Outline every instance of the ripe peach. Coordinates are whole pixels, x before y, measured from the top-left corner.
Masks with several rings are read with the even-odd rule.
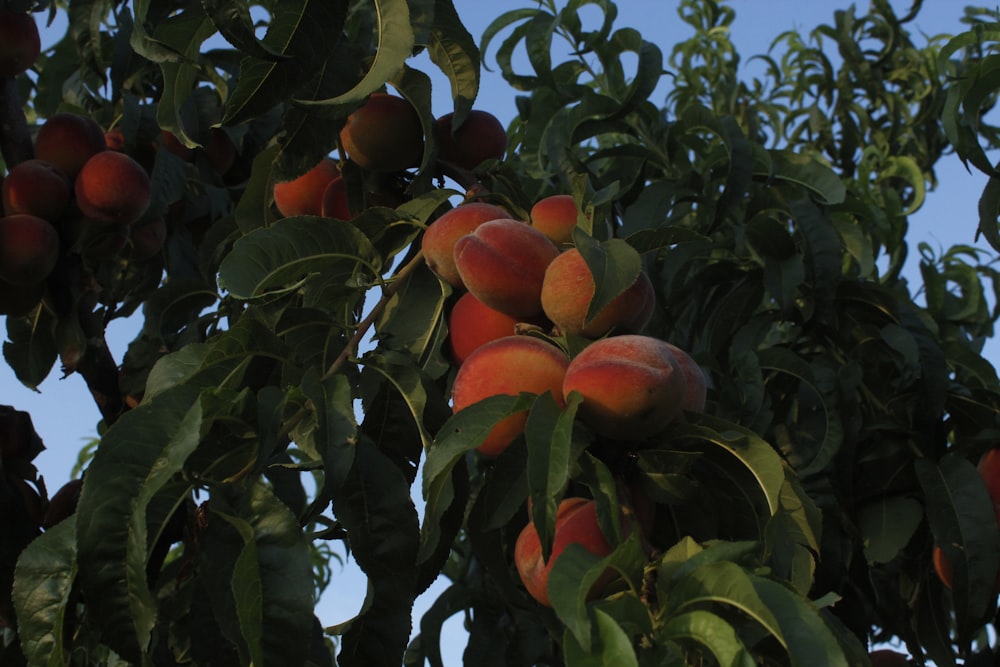
[[[888,649],[880,649],[871,652],[869,655],[872,667],[906,667],[909,663],[908,655]]]
[[[74,513],[78,503],[83,481],[82,479],[73,479],[68,482],[58,489],[54,495],[50,498],[49,503],[41,519],[41,526],[47,530],[68,517]]]
[[[598,338],[613,330],[617,333],[640,331],[652,316],[655,299],[652,284],[645,272],[641,272],[633,284],[603,308],[589,323],[585,324],[588,309],[595,292],[595,284],[591,272],[579,251],[572,247],[554,259],[546,269],[541,292],[541,303],[546,316],[564,333],[579,335],[589,338]]]
[[[456,242],[454,253],[455,265],[465,287],[489,307],[514,317],[525,318],[542,314],[541,294],[546,267],[560,254],[558,248],[545,236],[525,223],[508,218],[485,222]]]
[[[163,249],[167,234],[167,224],[162,216],[157,218],[136,223],[130,230],[131,251],[130,255],[132,259],[141,261],[151,258]]]
[[[460,238],[473,231],[484,222],[508,217],[509,213],[504,209],[494,205],[482,202],[470,202],[459,206],[445,213],[429,225],[422,238],[421,246],[427,265],[434,273],[454,287],[465,288],[455,264],[454,253],[455,245]]]
[[[482,110],[471,110],[460,127],[453,128],[454,113],[445,114],[436,120],[433,126],[433,132],[440,159],[454,164],[466,170],[472,170],[488,159],[504,159],[508,141],[505,129],[498,119],[490,113]]]
[[[578,211],[574,198],[569,195],[553,195],[542,199],[535,203],[530,212],[531,225],[543,233],[558,244],[571,243],[573,230],[577,227]]]
[[[43,281],[54,268],[59,256],[59,236],[54,226],[42,218],[26,214],[14,214],[0,219],[0,279],[16,285],[31,285]]]
[[[583,397],[578,413],[582,421],[599,434],[616,439],[641,439],[657,433],[678,416],[683,402],[686,383],[683,372],[668,344],[655,338],[637,335],[621,335],[602,339],[590,344],[570,362],[563,385],[564,396],[577,390]]]
[[[286,217],[302,215],[311,215],[318,216],[322,214],[323,199],[325,190],[334,179],[340,176],[340,170],[335,161],[329,158],[323,158],[319,163],[304,174],[290,181],[274,183],[274,198],[275,204],[281,214]]]
[[[672,344],[665,343],[674,355],[685,379],[685,391],[681,406],[683,411],[696,412],[704,411],[707,398],[707,377],[701,368],[687,352]]]
[[[0,8],[0,77],[14,77],[30,68],[39,56],[41,48],[40,37],[37,25],[33,17],[27,13],[17,12],[4,8]]]
[[[144,213],[150,204],[151,188],[149,176],[140,164],[126,154],[114,151],[106,150],[91,157],[84,165],[75,181],[75,193],[78,206],[85,216],[93,221],[126,224],[132,224]]]
[[[515,328],[520,320],[488,307],[470,293],[464,293],[455,304],[448,316],[448,343],[450,355],[455,365],[459,367],[472,352],[488,342],[515,334]]]
[[[172,133],[166,130],[161,130],[160,137],[161,144],[166,150],[180,158],[182,160],[188,162],[192,161],[194,156],[194,150],[182,143],[179,137]]]
[[[338,176],[331,180],[324,191],[322,200],[321,211],[321,216],[335,218],[341,220],[351,220],[354,216],[351,212],[349,205],[346,184],[342,176]]]
[[[596,502],[581,498],[566,498],[560,504],[557,511],[552,549],[548,562],[543,561],[541,543],[534,524],[530,521],[520,533],[515,544],[514,561],[522,582],[530,595],[542,605],[552,607],[547,588],[549,575],[554,564],[569,544],[579,544],[597,557],[604,557],[610,554],[612,549],[600,529],[597,517]],[[590,594],[599,594],[600,580]]]
[[[95,155],[106,150],[108,145],[101,127],[90,117],[61,111],[49,117],[39,130],[35,140],[35,157],[54,165],[63,171],[71,181],[75,179],[86,162]]]
[[[207,162],[214,171],[221,175],[227,174],[234,165],[237,155],[236,147],[229,135],[220,128],[211,128],[209,135],[209,139],[204,149]]]
[[[0,315],[16,317],[27,315],[37,306],[42,297],[45,287],[44,283],[40,282],[29,285],[15,285],[4,280],[0,279]]]
[[[537,338],[512,335],[484,344],[469,355],[459,369],[454,381],[452,393],[454,413],[491,396],[502,395],[516,396],[523,392],[541,394],[550,390],[558,402],[564,402],[561,388],[569,360],[560,349]],[[523,431],[527,418],[527,411],[506,417],[496,424],[478,449],[484,455],[497,456]]]
[[[984,453],[979,460],[977,467],[978,471],[986,486],[993,501],[995,512],[1000,519],[1000,448],[994,448]]]
[[[35,215],[54,223],[69,205],[71,194],[71,183],[61,170],[49,163],[39,159],[31,159],[20,163],[12,169],[3,183],[2,191],[3,207],[6,216],[21,213]]]
[[[403,98],[383,93],[375,93],[358,109],[351,114],[340,134],[340,143],[350,159],[366,170],[383,173],[401,171],[419,164],[423,151],[423,131],[419,115],[410,103]]]

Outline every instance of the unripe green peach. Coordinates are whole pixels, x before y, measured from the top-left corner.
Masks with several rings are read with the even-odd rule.
[[[39,159],[31,159],[20,163],[12,169],[3,183],[2,190],[3,207],[5,215],[12,215],[20,213],[34,215],[54,223],[69,205],[72,190],[70,182],[64,173],[52,164]]]
[[[33,17],[29,13],[15,12],[5,8],[0,8],[0,77],[14,77],[29,69],[35,62],[41,51],[40,37],[37,25]]]
[[[454,253],[455,245],[459,239],[475,230],[479,225],[491,220],[506,218],[510,215],[505,209],[483,202],[470,202],[459,206],[445,213],[429,225],[422,238],[421,247],[428,267],[442,279],[455,287],[463,289],[464,285],[455,265]]]
[[[573,230],[577,227],[578,217],[578,211],[574,198],[569,195],[553,195],[542,199],[535,203],[530,212],[530,224],[558,244],[572,243]]]
[[[566,498],[560,504],[557,510],[552,548],[548,562],[543,561],[541,543],[534,525],[530,520],[519,535],[515,544],[514,561],[521,580],[530,595],[542,605],[552,607],[548,591],[548,579],[554,564],[569,544],[579,544],[595,556],[604,557],[610,554],[613,550],[601,531],[598,521],[595,501],[581,498]],[[598,594],[606,579],[597,581],[590,595]]]
[[[683,411],[694,412],[704,412],[707,398],[707,378],[704,371],[686,351],[670,343],[665,343],[674,355],[685,379],[685,391],[681,406]]]
[[[323,201],[325,190],[334,179],[340,177],[340,170],[335,161],[329,158],[323,158],[319,163],[304,174],[290,181],[279,182],[274,184],[274,198],[275,204],[281,214],[286,217],[302,215],[311,215],[318,216],[322,214]]]
[[[370,96],[365,104],[351,114],[340,134],[341,145],[350,159],[366,170],[382,173],[401,171],[418,165],[423,152],[423,131],[419,115],[410,103],[403,98],[383,93],[375,93]]]
[[[54,268],[59,256],[59,238],[56,229],[47,221],[40,217],[24,214],[11,215],[0,219],[0,279],[15,285],[33,285],[44,280]]]
[[[563,403],[562,386],[568,362],[566,355],[558,348],[539,339],[526,336],[508,336],[482,345],[467,357],[456,375],[452,388],[453,410],[457,412],[488,397],[500,395],[516,396],[523,392],[541,395],[549,390],[559,403]],[[497,456],[523,432],[527,417],[526,411],[506,417],[496,424],[478,449],[484,455]]]
[[[596,290],[593,276],[581,254],[576,248],[571,248],[558,256],[547,267],[542,284],[541,303],[546,316],[565,334],[572,334],[590,338],[599,338],[613,330],[617,333],[632,333],[640,331],[650,319],[655,302],[655,296],[652,284],[645,272],[641,272],[633,284],[604,307],[590,322],[585,324],[588,310]]]
[[[40,128],[35,140],[35,157],[54,165],[65,173],[71,182],[75,179],[86,162],[95,155],[106,150],[108,145],[101,127],[90,117],[67,112],[61,112],[50,116]]]
[[[489,221],[480,225],[471,233],[459,239],[455,245],[455,264],[465,287],[487,306],[514,317],[523,318],[535,317],[542,313],[541,292],[546,268],[559,254],[558,248],[545,236],[525,223],[510,218]]]
[[[471,353],[486,343],[515,334],[515,329],[520,320],[490,308],[477,299],[473,294],[467,292],[457,300],[448,316],[448,345],[451,358],[456,366],[460,366]]]
[[[454,164],[466,170],[472,170],[487,159],[504,159],[508,141],[505,129],[498,119],[488,112],[480,110],[471,110],[460,127],[453,129],[454,113],[445,114],[436,120],[432,128],[440,159]]]
[[[655,338],[637,335],[622,335],[602,339],[590,344],[570,362],[563,385],[564,396],[576,390],[583,398],[578,410],[579,418],[598,434],[615,439],[641,439],[659,432],[681,413],[686,384],[683,372],[668,344]]]
[[[91,157],[84,165],[75,181],[75,192],[77,203],[82,213],[89,219],[100,222],[131,224],[138,220],[150,204],[151,188],[149,176],[140,164],[126,154],[114,151],[106,150]]]

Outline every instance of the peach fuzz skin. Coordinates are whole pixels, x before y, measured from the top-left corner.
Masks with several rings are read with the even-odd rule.
[[[31,159],[20,163],[12,169],[2,184],[3,209],[6,215],[22,213],[38,216],[54,223],[66,209],[70,202],[72,187],[64,172],[47,162],[37,159]]]
[[[325,192],[330,183],[340,176],[340,171],[335,161],[329,158],[323,158],[319,163],[304,174],[292,180],[275,183],[273,192],[275,204],[281,214],[286,217],[302,215],[313,215],[318,216],[322,214]]]
[[[541,304],[546,315],[559,329],[563,334],[572,334],[594,339],[603,336],[613,330],[617,333],[634,333],[640,331],[650,319],[655,303],[655,295],[652,284],[645,272],[641,272],[633,284],[603,308],[590,322],[585,324],[587,313],[596,288],[592,274],[581,254],[575,247],[565,251],[550,263],[544,275],[541,294]]]
[[[550,390],[560,405],[564,403],[561,389],[569,360],[560,349],[544,341],[526,336],[508,336],[490,342],[478,348],[466,359],[457,372],[452,389],[453,409],[456,413],[467,407],[492,396],[503,395],[516,396],[524,392],[539,395]],[[527,411],[508,416],[497,423],[477,450],[487,456],[497,456],[523,432],[527,418]]]
[[[472,202],[458,206],[445,213],[429,225],[422,238],[421,247],[428,267],[443,280],[454,287],[465,288],[455,264],[454,249],[458,239],[475,230],[478,226],[488,221],[508,217],[509,213],[503,208],[483,202]]]
[[[97,122],[89,117],[67,112],[61,112],[50,116],[39,129],[35,142],[35,158],[43,160],[61,169],[72,182],[86,163],[91,157],[108,149],[104,132]]]
[[[546,268],[559,254],[558,248],[545,236],[525,223],[510,218],[489,221],[479,226],[471,233],[459,239],[455,245],[455,264],[465,287],[487,306],[513,317],[528,318],[542,315],[541,292]]]
[[[539,200],[535,203],[530,212],[531,225],[547,236],[557,244],[564,244],[571,243],[573,231],[577,226],[578,212],[575,201],[571,195],[553,195]]]
[[[39,217],[25,214],[18,214],[0,218],[0,280],[16,285],[30,285],[38,283],[45,279],[55,266],[59,256],[59,237],[55,228],[47,221]]]
[[[683,411],[692,412],[700,412],[704,411],[707,399],[707,377],[702,369],[686,351],[669,343],[665,343],[674,355],[685,379],[685,391],[681,406]]]
[[[547,563],[543,560],[541,544],[533,523],[529,522],[521,532],[515,544],[514,560],[521,580],[530,595],[542,605],[552,607],[547,589],[549,575],[554,564],[569,544],[579,544],[596,556],[605,557],[613,550],[601,532],[597,517],[595,501],[581,498],[565,498],[557,509],[554,538],[550,557]]]
[[[472,170],[487,159],[503,159],[508,143],[505,129],[498,119],[490,113],[482,110],[471,110],[458,130],[453,129],[453,121],[454,113],[445,114],[436,120],[432,128],[440,159],[454,164],[466,170]]]
[[[410,103],[404,98],[382,93],[375,93],[358,109],[351,114],[340,134],[340,141],[349,158],[364,169],[380,173],[390,173],[404,170],[419,164],[424,149],[423,130],[419,115]]]
[[[477,299],[470,293],[465,293],[455,303],[448,317],[448,352],[454,364],[459,367],[475,350],[489,342],[515,334],[515,328],[519,320],[490,308]]]
[[[12,11],[0,6],[0,77],[15,77],[28,69],[34,64],[40,53],[41,49],[40,35],[36,22],[30,13]]]
[[[150,204],[151,188],[149,176],[141,165],[126,154],[115,151],[105,150],[95,155],[86,162],[76,179],[74,186],[77,203],[82,213],[90,220],[106,223],[132,224],[140,218]]]
[[[678,417],[681,411],[686,384],[683,372],[666,342],[648,336],[623,335],[601,339],[589,345],[571,361],[563,386],[564,397],[577,390],[583,397],[578,413],[581,420],[600,435],[615,439],[641,439],[657,433]]]

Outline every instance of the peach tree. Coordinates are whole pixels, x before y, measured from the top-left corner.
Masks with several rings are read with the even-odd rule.
[[[880,641],[901,643],[917,664],[989,663],[1000,566],[1000,478],[988,453],[1000,446],[1000,382],[981,352],[997,318],[1000,175],[987,155],[1000,141],[988,115],[999,89],[998,16],[969,9],[969,30],[949,40],[917,41],[908,29],[921,4],[902,17],[881,0],[866,14],[845,8],[811,35],[781,34],[748,81],[726,32],[735,12],[716,0],[681,0],[675,30],[687,30],[667,52],[616,22],[611,0],[547,0],[499,15],[479,40],[468,32],[451,0],[135,0],[3,0],[0,20],[0,145],[5,177],[0,236],[0,311],[5,317],[4,359],[25,386],[35,388],[55,370],[83,377],[102,414],[99,443],[84,458],[82,479],[54,485],[32,462],[43,447],[26,412],[0,405],[0,664],[440,665],[443,622],[462,614],[467,632],[466,663],[480,665],[867,665]],[[951,151],[990,177],[966,245],[940,250],[918,245],[922,286],[904,280],[909,217],[921,207],[941,157]],[[368,595],[355,617],[333,626],[316,612],[318,596],[337,599],[336,557],[354,558],[368,579]],[[518,115],[505,127],[476,103],[487,58],[516,93]],[[104,340],[109,324],[132,316],[142,325],[120,359]],[[63,13],[68,34],[41,53],[28,27]],[[432,109],[431,78],[416,65],[422,55],[451,83],[451,105]],[[413,618],[413,600],[442,576],[449,584],[421,618]]]

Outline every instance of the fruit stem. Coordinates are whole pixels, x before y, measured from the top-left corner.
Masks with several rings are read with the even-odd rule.
[[[0,77],[0,151],[8,170],[20,163],[34,157],[34,151],[32,141],[18,92],[16,79],[12,77]]]

